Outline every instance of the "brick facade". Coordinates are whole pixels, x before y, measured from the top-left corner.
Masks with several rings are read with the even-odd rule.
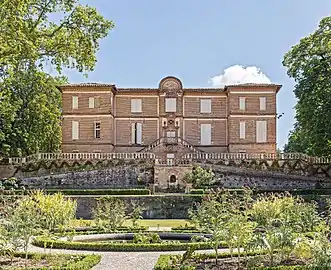
[[[276,149],[276,94],[282,86],[273,84],[252,84],[232,85],[221,88],[185,89],[177,78],[171,77],[166,77],[160,83],[158,88],[142,89],[129,88],[123,89],[110,84],[77,84],[58,86],[62,93],[63,104],[62,139],[62,152],[129,152],[144,151],[150,145],[158,142],[164,144],[163,138],[170,139],[174,136],[175,144],[170,147],[166,146],[154,148],[153,152],[164,155],[181,151],[177,143],[184,141],[198,151],[211,152],[257,152],[274,153]],[[171,110],[171,112],[166,110],[166,102]]]

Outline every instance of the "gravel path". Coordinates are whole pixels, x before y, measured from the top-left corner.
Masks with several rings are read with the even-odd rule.
[[[87,251],[71,250],[53,249],[52,253],[78,254],[99,254],[102,256],[101,260],[99,264],[92,268],[92,270],[152,270],[158,258],[162,254],[181,254],[185,252],[183,251],[155,252],[99,252]],[[43,253],[45,249],[30,245],[29,250],[31,252],[38,252]],[[209,253],[214,251],[212,250],[203,250],[198,252]],[[225,249],[220,249],[219,253],[220,252],[225,252],[229,250]],[[46,249],[48,253],[50,249]]]

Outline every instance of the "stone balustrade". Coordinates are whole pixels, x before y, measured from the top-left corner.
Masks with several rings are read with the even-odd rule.
[[[170,165],[169,162],[172,162],[172,166],[180,164],[188,164],[193,161],[202,160],[279,160],[302,160],[308,163],[317,164],[331,164],[331,158],[317,157],[312,157],[305,154],[295,153],[277,153],[273,154],[267,153],[206,153],[196,152],[183,154],[182,158],[171,161],[158,159],[154,153],[146,152],[136,152],[134,153],[40,153],[24,157],[13,157],[9,158],[9,164],[22,164],[42,160],[115,160],[119,159],[128,160],[155,160],[155,164],[160,165]]]

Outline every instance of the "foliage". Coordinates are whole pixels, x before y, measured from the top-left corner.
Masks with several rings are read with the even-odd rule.
[[[246,212],[252,200],[251,196],[252,194],[250,190],[246,189],[240,194],[226,190],[219,190],[213,191],[204,198],[200,205],[197,206],[197,210],[191,209],[189,213],[193,223],[202,231],[212,235],[211,239],[216,255],[221,241],[225,241],[231,250],[235,247],[239,246],[244,248],[249,240],[253,231],[254,224],[248,222]]]
[[[115,197],[105,196],[107,197],[102,197],[97,199],[97,203],[96,207],[93,211],[93,215],[96,223],[98,227],[102,230],[107,229],[115,230],[122,225],[126,217],[125,211],[126,209],[125,205],[123,201]]]
[[[6,178],[0,179],[0,191],[3,192],[4,190],[9,191],[21,190],[25,190],[25,186],[23,185],[21,180],[19,179],[13,178],[15,177],[9,177],[11,178]]]
[[[139,220],[143,219],[143,215],[142,217],[143,211],[144,210],[143,207],[140,205],[136,205],[138,204],[133,203],[133,209],[130,215],[130,216],[132,223],[133,228],[137,228],[138,226],[138,220]]]
[[[50,195],[46,195],[39,191],[26,196],[19,198],[14,201],[5,201],[6,197],[2,199],[2,214],[0,217],[0,227],[3,237],[1,241],[3,243],[2,248],[10,248],[15,251],[22,246],[27,254],[27,250],[31,237],[43,232],[52,230],[59,226],[68,224],[71,219],[74,218],[76,210],[76,203],[66,199],[60,194]]]
[[[37,203],[36,210],[39,214],[39,223],[42,228],[51,231],[60,226],[65,226],[69,224],[71,220],[75,219],[77,205],[76,201],[70,200],[72,199],[65,198],[63,194],[59,193],[48,195],[40,191],[38,191],[31,194],[28,199]]]
[[[193,168],[192,171],[184,175],[183,180],[184,181],[187,183],[192,183],[194,187],[199,186],[209,186],[215,183],[215,176],[211,168],[207,170],[199,166]]]
[[[133,239],[133,243],[143,244],[156,243],[161,243],[161,239],[159,235],[156,233],[150,233],[146,234],[140,233],[135,233]]]
[[[60,254],[52,255],[48,254],[30,253],[24,254],[26,253],[16,252],[12,255],[18,258],[22,257],[26,257],[31,260],[37,261],[42,260],[44,263],[47,262],[52,266],[46,268],[49,269],[58,270],[62,269],[83,270],[88,270],[99,263],[102,256],[93,254],[87,255]],[[43,265],[42,267],[33,267],[33,270],[42,270],[46,269]],[[15,270],[28,269],[32,269],[27,267],[22,268],[15,268]]]
[[[283,64],[287,69],[288,75],[295,80],[295,84],[294,94],[298,101],[295,107],[296,111],[296,122],[292,131],[289,137],[289,143],[284,149],[289,152],[303,152],[311,155],[324,156],[331,156],[331,81],[330,75],[331,71],[331,43],[330,45],[331,34],[330,30],[331,24],[331,16],[321,19],[317,30],[308,36],[301,39],[299,43],[291,48],[291,50],[285,54]]]
[[[63,68],[75,69],[81,72],[88,72],[94,69],[100,40],[107,36],[109,30],[113,28],[114,24],[100,15],[94,7],[80,5],[78,0],[50,0],[46,1],[38,0],[16,0],[14,1],[1,1],[0,6],[0,101],[0,118],[1,122],[0,135],[0,152],[5,155],[26,155],[40,151],[56,151],[60,144],[60,119],[61,111],[60,92],[54,87],[67,81],[64,77],[52,77],[44,71],[61,73]],[[59,19],[54,19],[55,14]]]

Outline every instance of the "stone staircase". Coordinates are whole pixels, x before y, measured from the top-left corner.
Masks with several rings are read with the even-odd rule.
[[[174,138],[173,138],[162,137],[158,139],[154,141],[154,142],[138,151],[139,152],[153,152],[157,147],[162,146],[172,145],[176,147],[178,150],[182,148],[183,149],[187,149],[189,152],[194,153],[202,153],[203,151],[194,146],[184,139],[180,137]]]

